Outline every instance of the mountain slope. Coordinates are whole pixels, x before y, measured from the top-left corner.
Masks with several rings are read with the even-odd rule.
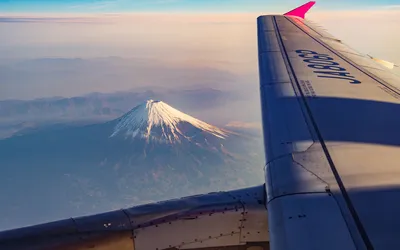
[[[230,133],[192,117],[171,107],[167,104],[161,101],[148,100],[148,101],[136,107],[119,119],[119,121],[115,128],[111,137],[115,136],[119,134],[123,134],[127,137],[135,137],[139,136],[148,140],[156,140],[160,142],[179,143],[183,140],[193,140],[199,133],[210,134],[222,139],[226,138]]]

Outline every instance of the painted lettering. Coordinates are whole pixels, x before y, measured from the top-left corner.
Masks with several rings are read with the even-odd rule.
[[[318,69],[313,71],[317,76],[317,77],[335,79],[346,80],[353,84],[358,84],[362,82],[358,80],[348,72],[345,68],[341,67],[339,63],[334,61],[334,58],[326,54],[321,54],[317,52],[309,50],[296,50],[296,53],[300,56],[298,57],[304,58],[303,60],[309,68]]]
[[[339,72],[323,71],[314,71],[314,73],[321,74],[331,75],[336,76],[340,76],[344,77],[355,78],[355,77],[350,75],[350,73],[346,72]]]
[[[347,78],[343,77],[338,77],[326,76],[316,75],[319,77],[324,78],[339,79],[344,80],[348,80],[351,82],[349,83],[356,84],[360,84],[361,82],[361,81],[354,79]]]
[[[317,54],[319,53],[309,50],[296,50],[296,53],[303,54]]]
[[[334,70],[337,71],[346,71],[346,69],[338,66],[323,65],[317,64],[309,64],[308,67],[316,69]]]
[[[335,65],[339,65],[339,63],[332,61],[328,61],[313,59],[306,59],[302,61],[312,64],[323,65],[331,65],[331,66]]]

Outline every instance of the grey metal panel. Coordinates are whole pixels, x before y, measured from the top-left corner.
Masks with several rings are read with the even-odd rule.
[[[260,39],[258,39],[258,47],[259,47],[261,52],[277,51],[281,51],[280,50],[278,42],[275,31],[269,31],[259,30],[258,33],[258,37],[259,35]]]
[[[287,20],[285,16],[274,16],[274,18],[276,22],[279,27],[279,29],[282,33],[283,31],[285,32],[294,34],[298,33],[299,34],[301,33],[298,29],[289,22],[287,22]],[[297,20],[295,17],[294,20]]]
[[[245,246],[256,238],[260,246],[264,246],[268,239],[268,229],[265,221],[266,213],[264,193],[266,188],[262,185],[255,187],[225,192],[221,192],[194,196],[146,205],[90,216],[81,217],[19,229],[0,232],[0,249],[82,249],[108,250],[119,249],[123,250],[144,249],[164,249],[175,247],[182,249],[190,249],[208,247],[215,247],[228,245],[233,246]],[[256,229],[258,235],[267,237],[253,237],[247,241],[241,235],[253,234]],[[246,222],[246,218],[251,218],[251,222]]]
[[[262,97],[263,113],[278,114],[284,117],[275,116],[279,127],[286,118],[285,114],[291,115],[286,110],[291,99],[300,100],[302,110],[311,133],[318,135],[318,140],[304,152],[296,152],[291,155],[293,159],[281,157],[280,167],[276,167],[272,173],[268,172],[268,182],[279,182],[273,185],[268,183],[267,187],[272,188],[273,200],[269,199],[268,207],[269,211],[272,248],[286,249],[284,244],[277,246],[272,242],[284,242],[278,237],[290,237],[311,227],[312,223],[307,222],[297,225],[295,231],[288,225],[271,222],[272,218],[279,218],[276,211],[289,207],[289,203],[277,205],[278,209],[274,209],[272,203],[284,197],[290,200],[296,196],[300,198],[294,204],[308,201],[298,194],[308,192],[315,193],[320,184],[294,164],[295,162],[314,174],[329,187],[325,192],[334,196],[338,208],[331,211],[334,217],[348,228],[354,244],[360,249],[400,249],[399,235],[400,219],[397,215],[400,204],[400,175],[398,169],[400,158],[400,135],[398,131],[400,120],[400,101],[398,90],[391,86],[399,86],[397,78],[369,61],[365,57],[345,48],[339,41],[307,26],[299,19],[277,17],[277,33],[281,43],[281,49],[296,95],[283,99],[279,92],[261,85],[268,93]],[[298,241],[307,249],[320,242],[319,238],[330,236],[325,242],[333,241],[343,228],[337,224],[329,228],[328,232],[315,232],[316,237],[307,242]],[[277,133],[284,133],[284,130],[277,130],[274,126],[268,127],[275,118],[263,115],[264,134]],[[267,156],[282,147],[270,140],[265,140]],[[294,133],[289,140],[300,141],[308,138],[300,133]],[[317,199],[315,205],[326,211],[323,199]],[[262,69],[260,64],[260,75],[269,72]],[[338,249],[349,249],[353,244],[349,245]],[[294,232],[280,235],[275,232]],[[343,48],[338,51],[334,46]],[[286,112],[280,112],[283,106]],[[285,135],[273,135],[278,138]],[[328,245],[319,249],[326,249]]]
[[[325,191],[328,189],[332,191],[337,189],[337,184],[334,176],[330,167],[322,146],[320,142],[316,142],[305,152],[296,153],[292,155],[292,161],[298,166],[296,167],[301,167],[307,171],[311,174],[318,177],[318,180],[319,181],[310,186],[311,182],[307,183],[307,182],[302,184],[300,183],[297,185],[304,185],[306,184],[310,191],[312,187],[316,188],[320,186],[319,191]],[[301,181],[301,172],[291,177],[287,176],[283,177],[290,183],[291,180],[295,181],[297,178],[297,182]],[[334,146],[339,146],[342,144],[338,143]],[[306,173],[302,173],[303,177]],[[285,170],[288,171],[294,171],[292,170]]]
[[[274,16],[261,16],[263,17],[258,17],[257,21],[258,25],[258,29],[260,30],[269,31],[275,31],[275,27],[272,21],[273,17]]]
[[[269,85],[277,83],[291,82],[285,65],[283,59],[282,54],[279,52],[270,52],[268,53],[262,53],[259,58],[259,64],[263,69],[267,69],[269,70],[269,74],[260,74],[260,82],[261,86]]]
[[[268,207],[270,210],[269,219],[271,231],[271,249],[283,249],[287,250],[298,249],[323,249],[330,250],[344,249],[348,250],[353,249],[357,249],[354,244],[346,224],[341,215],[340,209],[331,195],[322,193],[320,194],[314,193],[312,194],[300,194],[280,197],[271,201]]]
[[[268,126],[268,131],[264,132],[264,140],[266,141],[267,161],[268,163],[280,157],[296,152],[304,151],[314,143],[314,139],[309,129],[293,89],[291,83],[287,82],[262,87],[260,92],[262,99],[268,100],[268,102],[264,103],[263,116],[264,126]],[[270,69],[266,68],[263,68],[263,74],[269,74]],[[301,134],[302,140],[294,140],[299,137],[297,136]],[[286,101],[290,99],[292,101]],[[280,107],[278,109],[274,107]]]
[[[252,189],[245,193],[238,193],[234,196],[238,199],[240,199],[244,207],[244,211],[242,221],[240,233],[240,243],[262,242],[269,241],[268,222],[268,215],[265,211],[265,198],[266,200],[265,188],[262,189]]]
[[[201,249],[201,250],[209,248],[217,249],[223,247],[223,248],[227,248],[231,246],[239,246],[236,248],[239,248],[241,244],[238,239],[240,234],[236,233],[231,233],[231,234],[215,237],[217,238],[207,239],[207,241],[201,241],[189,243],[181,247],[178,248],[181,249]],[[242,249],[246,249],[248,248],[244,248]]]
[[[268,188],[270,189],[268,193],[269,195],[269,200],[285,195],[291,194],[302,193],[321,192],[325,192],[329,187],[329,183],[323,179],[325,176],[320,177],[315,173],[311,171],[301,164],[295,161],[291,155],[289,155],[275,160],[267,164],[267,172],[269,181]],[[314,170],[312,165],[307,167]],[[320,163],[324,159],[319,159],[318,163]]]
[[[204,213],[209,213],[220,212],[230,210],[235,210],[242,206],[239,200],[227,192],[219,192],[217,193],[211,193],[207,195],[199,195],[181,198],[175,200],[171,200],[129,208],[124,210],[130,219],[134,229],[148,226],[152,226],[159,223],[163,223],[181,218],[185,216],[191,216],[200,215]]]
[[[242,223],[242,229],[240,233],[240,242],[260,242],[269,241],[268,222],[268,215],[265,211],[260,205],[256,207],[247,207],[244,213],[244,219]]]
[[[166,223],[162,223],[137,229],[135,231],[135,250],[164,249],[173,247],[186,249],[185,245],[191,245],[191,248],[210,247],[209,240],[213,239],[214,246],[219,246],[240,245],[240,231],[241,221],[244,210],[241,207],[240,209],[227,211],[218,213],[212,213],[200,215],[190,218],[176,220]],[[156,241],[154,236],[158,236]],[[220,223],[215,224],[216,220]]]
[[[253,225],[245,224],[247,212],[257,211],[258,215],[263,217],[253,218],[254,222],[260,222],[255,225],[255,229],[262,235],[268,234],[268,229],[266,223],[261,223],[266,215],[264,195],[264,186],[258,187],[229,192],[224,192],[212,194],[208,197],[199,196],[187,197],[182,199],[153,204],[152,207],[146,206],[142,213],[137,209],[128,212],[134,221],[140,221],[140,224],[135,224],[135,246],[137,250],[146,249],[162,249],[170,247],[174,247],[182,249],[203,248],[213,246],[224,246],[245,244],[246,241],[241,240],[242,230],[246,230],[244,233],[251,232]],[[154,235],[160,235],[155,242]],[[267,237],[259,242],[267,242]],[[153,217],[146,211],[150,211],[154,216]],[[264,216],[259,212],[264,211]],[[146,217],[145,221],[141,220]]]

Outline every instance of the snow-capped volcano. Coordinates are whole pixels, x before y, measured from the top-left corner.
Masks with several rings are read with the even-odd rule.
[[[149,100],[134,108],[119,119],[111,136],[122,135],[128,138],[145,138],[148,140],[154,140],[160,142],[178,143],[185,139],[191,141],[197,141],[199,135],[211,135],[220,139],[224,139],[228,137],[230,132],[211,125],[186,114],[176,109],[161,101]]]

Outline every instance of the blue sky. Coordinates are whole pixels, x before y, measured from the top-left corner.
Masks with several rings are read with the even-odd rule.
[[[44,13],[48,12],[83,13],[127,12],[242,12],[263,11],[278,12],[285,11],[306,2],[306,0],[210,0],[0,0],[0,13]],[[321,0],[317,2],[317,8],[322,10],[327,9],[366,9],[381,8],[385,6],[396,6],[400,7],[400,0]]]

